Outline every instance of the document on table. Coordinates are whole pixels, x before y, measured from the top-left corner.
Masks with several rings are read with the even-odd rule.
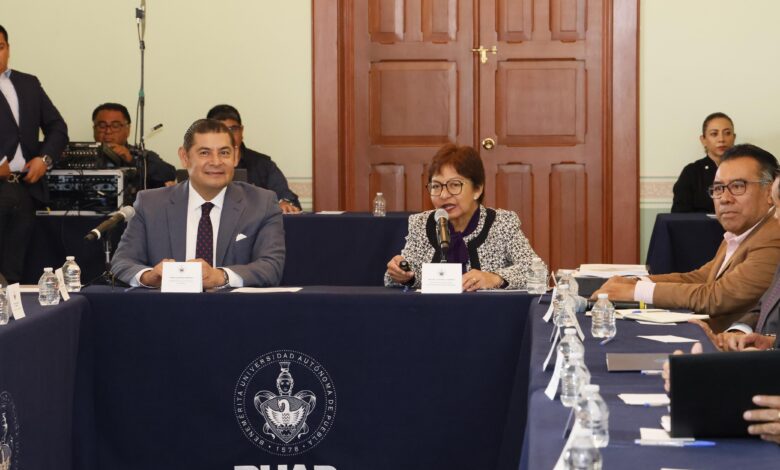
[[[584,264],[579,267],[577,275],[580,276],[607,278],[614,276],[648,276],[647,266],[643,265],[623,264]]]
[[[662,393],[658,394],[630,394],[626,393],[617,395],[626,405],[643,406],[664,406],[669,405],[670,401],[669,397],[665,394]]]
[[[292,293],[300,291],[303,287],[275,287],[271,288],[247,287],[243,287],[232,290],[232,292],[241,293]]]
[[[698,340],[679,336],[671,335],[638,335],[638,337],[646,339],[660,342],[665,343],[687,343],[698,342]]]
[[[616,318],[663,324],[678,323],[687,322],[692,319],[697,319],[701,320],[708,319],[710,315],[705,315],[680,312],[674,312],[663,309],[619,309],[615,311]]]
[[[326,215],[340,215],[346,212],[344,211],[319,211],[315,213],[317,214]]]

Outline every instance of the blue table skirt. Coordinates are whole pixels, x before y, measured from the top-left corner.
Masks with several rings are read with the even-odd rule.
[[[330,465],[340,470],[359,469],[445,469],[517,468],[525,414],[528,356],[523,354],[523,341],[530,295],[518,293],[482,293],[455,295],[429,295],[382,288],[306,288],[295,294],[250,295],[231,293],[199,294],[166,294],[136,290],[122,295],[94,288],[86,294],[91,306],[82,323],[85,339],[80,350],[76,432],[75,469],[165,468],[212,469],[251,465]],[[335,387],[338,401],[334,425],[319,446],[296,457],[280,457],[258,449],[243,435],[234,413],[233,398],[241,372],[257,357],[274,350],[296,350],[312,356],[326,368]],[[294,388],[304,387],[300,372],[294,372],[301,383]]]

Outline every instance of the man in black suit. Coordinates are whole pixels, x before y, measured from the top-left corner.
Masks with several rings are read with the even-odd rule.
[[[138,189],[148,189],[175,185],[175,167],[161,159],[159,155],[147,149],[146,174],[143,174],[143,164],[137,165],[136,161],[141,158],[139,148],[128,144],[131,121],[129,112],[124,105],[117,103],[103,103],[95,108],[92,114],[93,128],[93,134],[96,142],[104,143],[107,147],[121,159],[123,167],[132,167],[139,166]]]
[[[10,50],[7,31],[0,24],[0,271],[7,277],[9,282],[16,282],[21,279],[26,251],[34,224],[36,202],[45,203],[48,197],[48,190],[44,176],[46,172],[61,155],[68,141],[67,126],[35,76],[8,69]],[[44,141],[39,143],[39,129],[44,132]]]
[[[207,114],[207,118],[217,120],[226,125],[233,135],[239,150],[239,162],[237,168],[247,168],[247,178],[249,183],[275,192],[278,198],[279,206],[283,213],[297,213],[301,211],[301,206],[297,195],[290,190],[285,176],[269,156],[247,148],[243,141],[243,127],[238,109],[230,105],[222,104],[213,107]]]

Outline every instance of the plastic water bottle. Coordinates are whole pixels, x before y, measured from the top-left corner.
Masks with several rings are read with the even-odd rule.
[[[58,304],[60,299],[59,290],[59,282],[51,267],[46,267],[43,274],[40,279],[38,284],[39,292],[39,303],[43,306]]]
[[[386,201],[384,197],[382,192],[378,192],[375,197],[373,201],[373,216],[382,217],[386,216]]]
[[[578,353],[570,353],[569,360],[564,362],[561,373],[561,386],[560,401],[566,407],[571,407],[575,405],[579,397],[584,386],[590,383],[591,375],[584,362],[583,356]]]
[[[569,293],[574,296],[579,296],[578,284],[574,275],[575,270],[569,269],[559,269],[558,271],[561,278],[559,284],[565,283],[569,285]]]
[[[62,267],[63,276],[68,292],[78,292],[81,287],[81,270],[79,266],[75,261],[75,256],[67,256],[66,261]]]
[[[531,265],[531,272],[526,284],[527,289],[530,294],[545,294],[547,287],[547,268],[543,261],[538,256],[534,256]]]
[[[580,358],[584,357],[584,346],[579,339],[575,328],[566,328],[564,331],[564,335],[557,347],[557,353],[561,355],[565,363],[570,361],[572,355],[579,356]]]
[[[556,291],[555,305],[553,313],[553,323],[560,328],[574,326],[575,304],[574,300],[569,294],[569,284],[559,284]]]
[[[602,457],[598,448],[594,446],[592,436],[587,431],[580,431],[572,437],[572,442],[564,456],[564,460],[565,468],[569,470],[602,470]]]
[[[592,318],[592,322],[591,333],[594,338],[613,338],[616,334],[615,310],[613,305],[608,299],[608,294],[602,293],[598,295],[598,300],[591,310]]]
[[[0,325],[4,325],[8,323],[10,318],[10,306],[5,289],[0,286]]]
[[[590,433],[593,440],[594,446],[599,448],[607,446],[609,441],[609,433],[608,429],[609,413],[608,407],[599,393],[599,386],[594,384],[589,384],[583,387],[581,395],[577,402],[575,412],[577,421],[583,429],[587,429]]]

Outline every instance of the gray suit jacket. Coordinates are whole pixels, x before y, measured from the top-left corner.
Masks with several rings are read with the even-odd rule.
[[[284,267],[285,245],[282,215],[273,192],[244,183],[232,182],[227,188],[217,236],[216,266],[230,269],[242,277],[245,286],[274,286],[280,283]],[[121,280],[127,283],[141,270],[152,267],[166,257],[185,262],[187,214],[189,183],[183,182],[175,186],[138,192],[134,206],[136,213],[127,226],[112,261],[112,271]]]
[[[776,334],[780,328],[780,298],[771,295],[775,287],[780,280],[780,266],[778,266],[771,284],[767,290],[762,296],[756,306],[739,319],[738,323],[743,323],[748,325],[755,330],[758,329],[762,309],[766,311],[766,317],[760,331],[755,332],[766,334]]]

